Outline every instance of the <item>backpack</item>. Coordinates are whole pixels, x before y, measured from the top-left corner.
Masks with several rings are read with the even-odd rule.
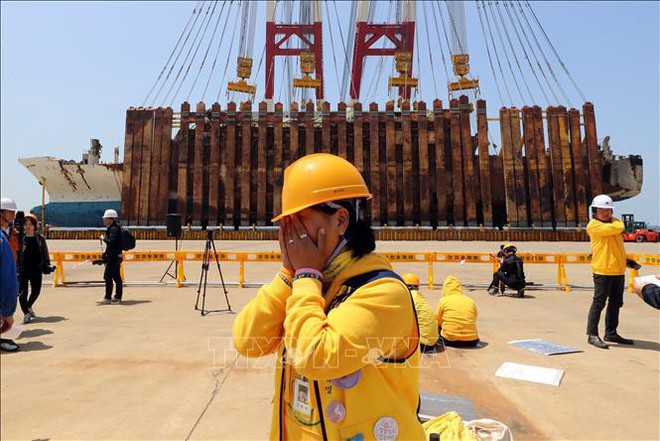
[[[121,247],[123,251],[128,251],[134,249],[136,245],[136,238],[132,235],[130,231],[124,228],[120,227],[121,229]]]

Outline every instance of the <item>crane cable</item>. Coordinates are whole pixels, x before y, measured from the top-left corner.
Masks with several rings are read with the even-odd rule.
[[[427,15],[426,3],[423,3],[424,13],[424,23],[426,32],[426,36],[428,53],[429,58],[431,67],[433,83],[434,91],[436,97],[439,97],[437,83],[435,75],[435,67],[432,56],[431,51],[431,47],[428,24]]]
[[[435,9],[438,7],[437,2],[431,2],[431,10],[434,21],[434,26],[435,26],[438,43],[440,44],[440,51],[441,57],[445,72],[447,81],[449,81],[450,77],[447,62],[445,58],[445,52],[442,47],[442,42]],[[450,48],[448,48],[448,53],[450,53]]]
[[[191,27],[190,28],[187,33],[183,43],[180,47],[178,52],[173,62],[172,63],[164,81],[162,82],[153,98],[154,102],[157,101],[160,96],[163,89],[169,80],[172,73],[178,62],[179,58],[187,44],[190,37],[191,36],[201,14],[205,1],[202,1],[197,11],[197,13]],[[165,101],[163,96],[163,103]]]
[[[504,53],[508,67],[512,77],[513,77],[514,83],[519,94],[522,102],[526,101],[523,96],[515,74],[513,71],[512,65],[505,47],[499,26],[494,14],[492,6],[492,2],[488,1],[488,5],[491,10],[491,14],[493,18],[493,23],[499,38],[500,44]]]
[[[501,10],[502,9],[498,7],[500,2],[496,2],[496,9],[507,41],[516,65],[521,76],[521,79],[528,93],[531,100],[530,102],[534,104],[535,100],[527,82],[525,75],[521,67],[508,31]]]
[[[377,72],[375,76],[372,76],[371,82],[367,90],[368,101],[371,101],[371,99],[375,94],[377,85],[380,81],[385,62],[385,57],[381,56],[378,62],[378,65],[376,71]],[[391,18],[393,1],[390,0],[388,10],[387,18],[386,23],[389,23]],[[387,40],[385,37],[382,42],[381,48],[384,49],[387,42]]]
[[[194,52],[191,57],[183,77],[172,98],[172,105],[174,100],[179,94],[179,92],[185,81],[195,60],[201,44],[205,37],[210,23],[214,13],[217,5],[217,1],[213,1],[213,7],[210,13],[210,15],[207,11],[206,25],[205,23],[204,28],[199,40],[196,45]]]
[[[565,100],[570,104],[570,101],[565,91],[554,72],[554,70],[548,60],[539,41],[538,40],[529,20],[521,5],[519,3],[518,5],[521,13],[538,48],[553,79],[559,88]]]
[[[334,40],[333,36],[333,32],[329,28],[329,32],[332,52],[333,63],[335,70],[336,77],[338,90],[342,89],[341,88],[341,84],[339,78],[340,77],[338,67],[335,50]],[[328,24],[330,28],[330,12],[327,2],[325,2],[326,12],[328,16]]]
[[[223,88],[224,88],[225,80],[229,65],[229,59],[230,61],[235,39],[236,31],[239,20],[238,21],[238,16],[240,13],[240,8],[237,8],[235,17],[234,22],[234,26],[231,34],[232,36],[229,49],[226,54],[227,54],[227,62],[225,63],[225,67],[216,98],[216,101],[218,101]]]
[[[209,40],[208,44],[198,71],[194,81],[190,88],[186,101],[190,101],[191,96],[194,89],[201,74],[207,59],[208,54],[213,42],[227,2],[223,2],[221,9],[219,13],[211,36]],[[204,101],[204,95],[202,95],[202,101]]]
[[[506,94],[509,100],[509,105],[513,107],[513,101],[508,85],[507,81],[505,79],[504,71],[502,65],[496,45],[489,19],[485,1],[483,1],[482,4],[483,5],[484,17],[485,22],[488,29],[490,40],[500,73]]]
[[[163,105],[169,101],[168,98],[177,83],[190,56],[194,46],[195,46],[201,31],[203,29],[204,25],[208,18],[210,10],[215,1],[209,3],[205,13],[205,17],[202,21],[189,47],[185,57],[177,72],[176,76],[163,98]],[[175,98],[176,94],[175,95],[173,98]],[[185,80],[185,74],[184,77]]]
[[[231,9],[234,4],[234,0],[229,3],[229,7],[227,10],[227,15],[224,22],[214,58],[205,87],[202,94],[202,102],[206,95],[214,71],[216,66],[222,44],[224,41],[224,36],[227,29],[227,23],[231,14]]]
[[[497,92],[500,100],[500,104],[504,102],[495,71],[490,50],[486,36],[486,32],[482,15],[483,0],[482,2],[477,1],[476,3],[482,34],[486,48],[489,63],[496,87]]]
[[[342,43],[342,47],[344,52],[345,59],[347,64],[350,64],[350,60],[348,58],[348,53],[346,45],[344,38],[343,30],[341,24],[341,20],[340,22],[337,7],[336,0],[333,0],[333,4],[335,13],[336,21],[338,24],[339,29],[340,33],[340,38]],[[355,86],[351,84],[351,89]],[[353,92],[355,93],[354,89]]]
[[[153,85],[144,99],[142,103],[142,107],[144,107],[149,99],[159,81],[160,81],[169,64],[184,36],[193,18],[197,13],[197,9],[202,2],[203,1],[199,0],[195,6],[189,18],[178,39],[176,44],[172,50],[166,62]]]
[[[510,14],[511,22],[512,23],[524,52],[530,69],[534,75],[548,106],[550,104],[550,100],[537,74],[531,59],[523,43],[523,39],[519,36],[522,35],[525,39],[525,41],[529,47],[529,53],[531,53],[538,68],[550,91],[556,102],[560,102],[550,82],[542,69],[532,45],[523,26],[517,11],[513,5],[513,2],[508,2],[512,4],[510,8],[505,5],[508,14]],[[516,18],[517,27],[515,24],[512,17]],[[517,31],[519,27],[521,31]]]
[[[588,101],[585,96],[580,89],[562,60],[543,27],[532,8],[530,3],[526,0],[525,3],[528,8],[531,12],[538,25],[546,39],[549,45],[553,51],[559,62],[566,74],[580,95],[584,102]]]

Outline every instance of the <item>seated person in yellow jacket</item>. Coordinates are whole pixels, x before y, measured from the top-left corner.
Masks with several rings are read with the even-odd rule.
[[[436,314],[440,330],[440,334],[446,346],[461,347],[472,347],[477,345],[479,341],[476,323],[477,319],[477,308],[474,300],[463,293],[462,285],[458,279],[450,275],[445,280],[443,286],[442,296],[438,304]]]
[[[318,153],[300,158],[285,170],[282,194],[282,212],[272,221],[281,221],[279,235],[282,264],[278,272],[239,313],[233,325],[234,345],[240,354],[253,358],[277,353],[270,439],[291,440],[307,439],[358,440],[390,439],[423,440],[426,436],[416,414],[419,396],[419,333],[411,294],[385,257],[375,253],[374,231],[360,218],[362,206],[371,196],[360,173],[352,164],[334,154]]]
[[[436,317],[430,305],[419,289],[420,283],[419,277],[413,273],[407,273],[402,276],[412,295],[419,325],[420,335],[420,347],[423,352],[432,352],[439,339],[438,322]]]

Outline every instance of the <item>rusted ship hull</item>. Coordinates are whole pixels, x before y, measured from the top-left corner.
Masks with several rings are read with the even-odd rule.
[[[165,225],[167,213],[179,213],[186,224],[206,226],[266,226],[279,209],[283,169],[296,158],[314,152],[330,152],[346,158],[359,168],[374,196],[364,216],[373,226],[424,226],[550,228],[578,228],[588,222],[588,205],[593,195],[605,192],[621,200],[640,193],[642,180],[642,157],[605,158],[597,143],[594,108],[587,102],[580,111],[561,107],[503,108],[499,111],[499,133],[490,133],[485,101],[479,100],[474,110],[465,96],[446,107],[438,99],[428,111],[423,101],[397,112],[391,102],[384,111],[372,103],[368,110],[355,103],[351,118],[346,118],[347,108],[341,102],[333,112],[327,103],[319,113],[310,104],[300,112],[295,103],[286,115],[279,103],[271,113],[263,102],[254,114],[250,102],[239,109],[231,102],[225,110],[215,103],[209,110],[200,102],[192,112],[188,103],[182,104],[178,131],[175,136],[175,120],[172,108],[132,108],[127,111],[121,205],[121,216],[128,225]],[[488,140],[501,138],[501,145],[495,152]],[[470,115],[476,109],[476,125]]]

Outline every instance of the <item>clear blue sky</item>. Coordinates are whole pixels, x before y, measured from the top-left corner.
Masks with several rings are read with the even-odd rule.
[[[166,61],[194,7],[193,2],[1,2],[1,193],[14,198],[22,210],[40,204],[40,188],[36,181],[17,161],[18,157],[47,155],[78,160],[92,137],[100,139],[105,148],[102,160],[111,161],[113,146],[123,147],[125,112],[127,107],[140,105]],[[616,154],[642,154],[645,164],[644,188],[640,196],[619,204],[618,212],[634,212],[639,219],[660,224],[659,135],[659,7],[657,2],[533,2],[533,7],[559,53],[587,98],[595,104],[599,138],[609,135]],[[475,4],[469,1],[466,5],[468,36],[472,70],[482,80],[482,96],[488,101],[489,112],[493,117],[500,105],[488,62]],[[434,96],[433,77],[443,99],[446,78],[438,50],[445,42],[430,38],[436,73],[432,77],[423,19],[421,11],[418,15],[419,66],[414,69],[422,78],[421,97],[429,102]],[[341,69],[343,51],[336,31],[333,48],[328,34],[324,36],[326,81],[326,95],[332,103],[339,101],[334,70],[333,50]],[[215,98],[226,59],[235,60],[236,40],[232,53],[228,53],[234,23],[231,19],[219,61],[219,67],[205,100],[209,106]],[[330,12],[331,24],[335,27],[335,4],[345,33],[347,29],[348,3],[330,2],[323,7],[324,17]],[[264,8],[262,4],[255,36],[255,71],[263,49],[263,22]],[[390,69],[388,64],[374,93],[367,98],[383,103],[386,99],[386,79]],[[579,95],[563,77],[573,105],[581,106]],[[378,17],[386,17],[389,2],[384,2]],[[189,99],[194,103],[200,99],[201,92],[194,91]],[[186,97],[188,89],[185,85],[175,107]],[[258,78],[259,91],[263,91],[263,69]],[[228,70],[228,77],[236,74],[233,61]],[[363,83],[366,88],[373,78],[371,74]],[[367,70],[373,72],[376,62],[371,62]]]

